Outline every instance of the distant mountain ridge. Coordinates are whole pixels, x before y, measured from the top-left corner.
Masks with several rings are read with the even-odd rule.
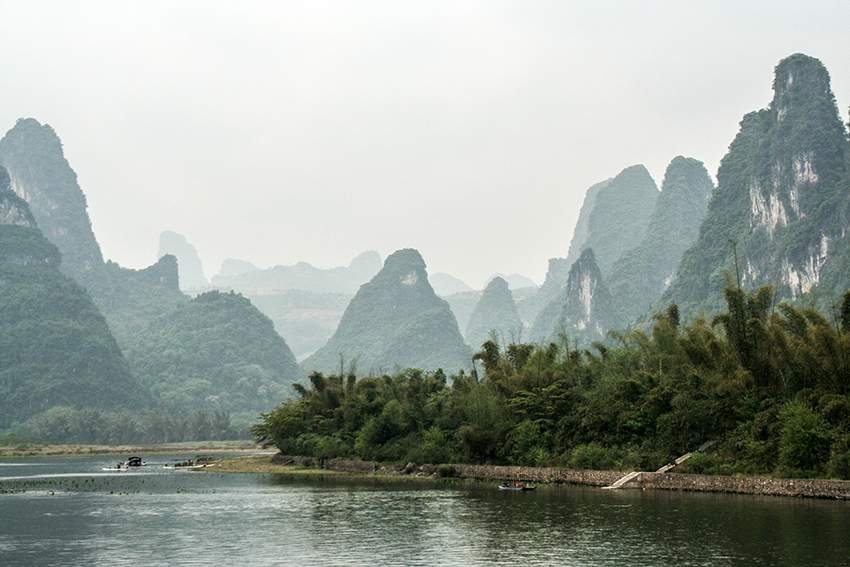
[[[470,317],[464,336],[467,343],[476,351],[480,349],[484,342],[490,339],[490,333],[494,331],[499,339],[498,344],[504,344],[512,340],[519,341],[523,327],[508,282],[500,277],[494,277],[485,288]]]
[[[349,266],[326,269],[317,268],[306,262],[302,262],[289,266],[277,266],[262,270],[244,271],[235,275],[217,275],[212,277],[212,284],[221,289],[233,289],[240,292],[251,292],[269,290],[298,290],[319,293],[355,293],[359,287],[375,275],[381,268],[382,262],[379,254],[375,251],[366,251],[354,258]]]
[[[575,249],[572,244],[567,258],[578,257],[585,248],[592,248],[599,268],[603,274],[607,274],[613,264],[625,251],[643,238],[648,227],[659,191],[653,179],[643,165],[635,165],[625,169],[609,181],[594,185],[588,191],[596,191],[592,209],[587,217],[586,237],[583,242],[577,241],[574,234]],[[577,225],[576,230],[581,231],[581,227]]]
[[[184,290],[195,290],[208,287],[209,283],[204,274],[202,263],[194,246],[182,235],[172,231],[164,231],[160,235],[159,249],[157,259],[169,254],[177,258],[179,277],[179,289]]]
[[[661,192],[658,197],[645,235],[637,246],[626,251],[615,261],[604,282],[612,295],[614,322],[617,327],[625,327],[641,315],[650,311],[674,277],[683,253],[697,237],[699,225],[705,215],[709,198],[714,187],[703,164],[695,159],[678,156],[671,161],[666,170]]]

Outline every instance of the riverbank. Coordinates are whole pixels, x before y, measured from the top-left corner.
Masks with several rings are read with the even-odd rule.
[[[201,442],[166,444],[149,446],[119,445],[62,445],[27,443],[14,446],[0,446],[0,459],[7,458],[15,458],[79,456],[120,455],[128,456],[135,454],[174,454],[197,453],[256,453],[263,450],[249,441],[235,441],[233,442]]]
[[[224,460],[215,472],[295,473],[302,474],[344,474],[348,473],[436,478],[454,478],[497,482],[512,479],[520,473],[527,482],[535,484],[567,484],[593,486],[604,488],[610,487],[630,473],[621,471],[597,471],[551,468],[479,465],[417,465],[410,463],[403,467],[385,467],[376,462],[344,460],[315,459],[277,454],[273,456],[238,457]],[[850,500],[850,481],[810,479],[785,479],[719,476],[650,472],[636,472],[617,489],[669,490]]]

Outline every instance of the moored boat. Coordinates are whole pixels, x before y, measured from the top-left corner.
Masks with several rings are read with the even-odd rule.
[[[526,479],[527,473],[518,473],[508,480],[503,485],[499,485],[499,490],[527,491],[535,490],[537,486],[530,486],[526,484]]]

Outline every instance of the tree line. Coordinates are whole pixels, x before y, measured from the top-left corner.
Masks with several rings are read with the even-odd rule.
[[[491,339],[474,356],[473,373],[450,376],[411,369],[392,375],[357,377],[353,374],[311,374],[308,386],[296,385],[297,399],[287,399],[251,428],[256,441],[285,453],[322,458],[350,458],[388,462],[483,463],[621,470],[655,470],[683,454],[706,446],[685,463],[687,473],[850,478],[850,291],[830,313],[785,302],[775,303],[775,289],[766,286],[750,294],[732,284],[724,289],[726,311],[710,319],[703,316],[683,325],[676,304],[653,317],[648,328],[609,333],[606,339],[583,348],[566,336],[546,345]]]

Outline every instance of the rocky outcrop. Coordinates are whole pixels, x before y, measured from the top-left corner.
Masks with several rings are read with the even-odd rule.
[[[58,247],[63,256],[62,271],[88,287],[91,279],[91,271],[99,269],[103,263],[101,251],[92,231],[85,197],[77,182],[77,178],[64,156],[59,138],[50,126],[41,124],[32,118],[18,120],[16,124],[0,141],[0,162],[8,171],[13,191],[29,204],[31,212],[44,236]]]
[[[797,53],[781,61],[775,69],[774,96],[768,108],[747,114],[717,173],[717,184],[696,242],[684,254],[675,279],[661,301],[661,306],[676,302],[686,310],[721,308],[721,290],[727,281],[740,282],[743,287],[751,289],[769,284],[776,286],[779,298],[795,299],[815,291],[828,302],[846,289],[850,269],[847,234],[850,227],[846,129],[839,115],[826,70],[819,60]]]
[[[179,286],[181,290],[192,290],[206,288],[209,284],[204,274],[202,264],[196,249],[183,235],[170,231],[160,233],[158,259],[167,254],[174,256],[177,260],[179,275]]]
[[[612,302],[610,294],[602,281],[602,277],[592,249],[586,248],[570,269],[567,284],[558,298],[549,303],[538,315],[531,330],[531,341],[555,341],[561,335],[571,338],[579,338],[585,341],[599,340],[612,326]]]
[[[608,183],[599,189],[593,202],[593,207],[587,219],[587,238],[578,246],[579,256],[585,248],[593,248],[599,268],[605,275],[621,254],[642,240],[647,230],[659,192],[655,183],[644,166],[636,165],[625,169]],[[571,243],[571,252],[574,247]]]
[[[355,364],[359,371],[379,374],[409,367],[430,370],[442,368],[448,373],[471,368],[471,353],[464,343],[456,321],[447,302],[436,295],[428,281],[425,264],[417,250],[405,249],[390,255],[379,273],[360,288],[346,309],[335,333],[324,346],[302,363],[302,367],[309,372],[316,370],[327,373],[339,372],[341,365]]]
[[[608,186],[613,178],[594,184],[586,191],[584,200],[577,219],[567,256],[564,260],[568,268],[576,261],[587,244],[589,232],[589,219],[595,204],[597,195],[600,190]],[[566,277],[566,271],[565,269],[564,282]],[[550,271],[552,266],[550,260]]]

